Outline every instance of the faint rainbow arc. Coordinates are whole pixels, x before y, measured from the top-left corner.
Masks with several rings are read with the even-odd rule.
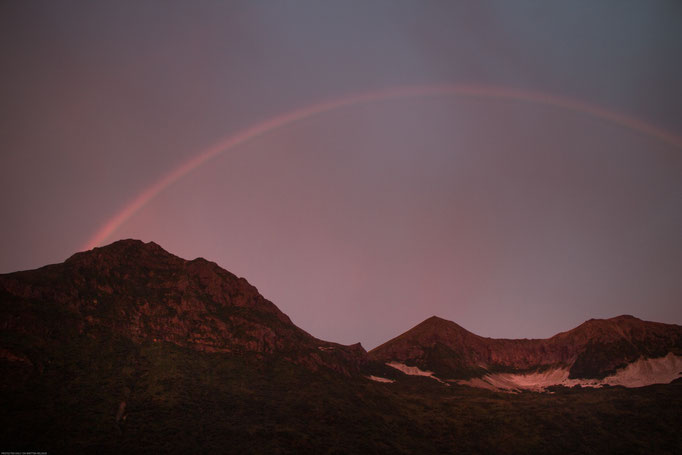
[[[137,196],[122,210],[102,226],[89,240],[84,249],[90,249],[101,244],[132,216],[165,189],[195,169],[219,155],[235,147],[290,124],[320,114],[342,108],[376,101],[425,96],[462,96],[483,98],[504,99],[552,106],[589,115],[625,127],[673,146],[682,149],[682,138],[665,130],[633,117],[582,101],[541,92],[519,90],[501,87],[474,85],[431,85],[427,86],[404,86],[357,94],[334,99],[301,108],[273,117],[226,138],[196,155],[150,186]]]

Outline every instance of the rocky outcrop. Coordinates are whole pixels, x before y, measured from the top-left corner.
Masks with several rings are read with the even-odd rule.
[[[345,346],[319,340],[294,325],[289,318],[245,280],[202,258],[189,261],[170,254],[153,242],[145,243],[135,240],[122,240],[107,246],[76,254],[61,264],[47,266],[36,270],[0,275],[1,328],[4,332],[28,335],[38,339],[55,341],[76,334],[96,337],[106,333],[126,337],[138,342],[166,342],[202,351],[265,356],[274,354],[311,369],[328,368],[348,375],[356,373],[367,356],[361,345]]]

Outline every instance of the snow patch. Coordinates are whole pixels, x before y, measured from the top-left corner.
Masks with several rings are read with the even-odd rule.
[[[434,376],[434,372],[422,370],[415,366],[408,366],[404,364],[397,362],[390,362],[385,364],[391,367],[397,369],[405,374],[409,375],[420,376],[425,376],[447,385],[450,385],[438,378],[439,377]]]
[[[678,378],[682,373],[682,357],[669,353],[667,356],[655,359],[640,359],[628,365],[624,368],[618,371],[615,375],[605,378],[609,385],[621,385],[625,387],[640,387],[655,384],[669,383]]]
[[[473,379],[452,381],[459,384],[494,390],[516,391],[521,390],[545,391],[547,387],[559,385],[569,387],[579,385],[583,387],[601,387],[605,385],[622,386],[630,388],[669,383],[678,378],[682,373],[682,357],[670,353],[666,356],[654,359],[647,359],[641,358],[619,370],[614,374],[603,379],[569,379],[569,370],[565,368],[555,368],[540,372],[524,374],[503,373],[488,375]]]
[[[367,376],[367,378],[373,381],[384,383],[393,383],[396,381],[391,379],[376,376],[372,375],[369,376]]]
[[[333,351],[334,349],[334,347],[332,347],[318,346],[318,349],[322,351]]]

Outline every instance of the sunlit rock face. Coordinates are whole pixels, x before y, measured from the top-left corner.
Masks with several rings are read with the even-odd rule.
[[[289,318],[245,280],[202,258],[188,261],[168,253],[153,242],[145,243],[135,240],[123,240],[104,247],[76,254],[61,264],[47,266],[36,270],[0,275],[3,331],[25,334],[47,340],[78,334],[95,337],[113,334],[124,336],[139,342],[167,342],[204,351],[264,356],[277,354],[313,370],[325,367],[347,374],[356,373],[367,356],[361,345],[345,346],[319,340],[294,325]]]
[[[675,380],[682,370],[678,355],[682,354],[682,326],[643,321],[631,316],[624,316],[603,320],[590,320],[572,330],[558,334],[548,339],[518,340],[484,338],[469,332],[455,323],[433,316],[405,333],[372,350],[369,354],[371,359],[389,363],[398,362],[432,372],[436,377],[470,385],[489,388],[543,388],[550,385],[622,385],[631,387]]]

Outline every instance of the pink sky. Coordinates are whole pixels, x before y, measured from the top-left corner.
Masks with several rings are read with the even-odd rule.
[[[189,5],[185,2],[119,4],[22,2],[0,5],[0,43],[3,72],[0,141],[0,202],[3,214],[0,273],[62,261],[85,245],[130,237],[151,240],[184,258],[204,257],[249,280],[305,330],[324,339],[373,347],[436,313],[481,335],[499,337],[547,337],[590,318],[628,313],[645,319],[682,324],[682,267],[682,149],[679,136],[682,129],[682,10],[673,4],[632,3],[629,9],[581,2],[560,6],[497,2],[474,6],[385,3],[287,4],[276,2]]]

